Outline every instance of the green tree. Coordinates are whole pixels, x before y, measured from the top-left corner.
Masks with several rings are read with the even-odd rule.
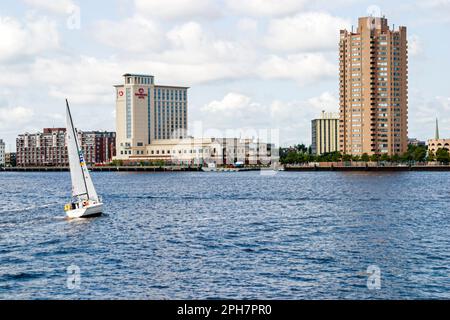
[[[413,150],[412,155],[412,157],[414,161],[422,162],[425,161],[427,153],[427,148],[424,146],[418,146]]]
[[[398,154],[394,154],[391,158],[391,161],[394,162],[399,162],[400,160],[400,156]]]
[[[361,161],[367,162],[370,161],[369,155],[366,153],[364,153],[361,157]]]
[[[342,156],[340,152],[333,152],[331,155],[331,161],[333,162],[337,162],[341,160]]]
[[[374,154],[370,156],[370,161],[374,162],[378,162],[380,158],[378,154]]]
[[[295,148],[298,152],[302,153],[306,153],[308,152],[308,148],[303,144],[299,144],[295,146]]]
[[[121,160],[114,160],[109,164],[112,166],[117,166],[115,167],[122,166],[123,166],[123,161]]]
[[[387,153],[383,153],[381,156],[380,160],[383,161],[388,162],[386,161],[390,161],[390,158],[388,154]]]
[[[297,153],[295,151],[292,151],[288,152],[288,153],[285,158],[285,163],[289,164],[293,164],[297,163],[297,158],[298,160]]]
[[[412,157],[412,155],[408,152],[406,152],[400,156],[400,161],[403,162],[409,162],[413,160]]]
[[[437,161],[442,163],[447,164],[450,162],[450,157],[449,153],[447,149],[438,149],[436,153],[436,159]]]
[[[348,154],[344,154],[342,157],[342,160],[346,162],[351,161],[352,161],[352,156]]]
[[[427,160],[427,161],[431,162],[436,161],[436,157],[433,151],[431,151],[428,153]]]

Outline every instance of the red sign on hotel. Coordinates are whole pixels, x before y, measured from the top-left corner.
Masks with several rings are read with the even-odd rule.
[[[140,99],[145,99],[146,96],[147,98],[148,94],[145,93],[145,89],[144,88],[140,88],[138,91],[138,93],[135,93],[135,97],[136,96]]]

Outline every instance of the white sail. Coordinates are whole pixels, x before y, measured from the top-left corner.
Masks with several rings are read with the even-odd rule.
[[[67,106],[66,115],[66,123],[67,133],[66,131],[68,153],[72,183],[72,196],[84,200],[88,200],[99,201],[98,196],[95,189],[87,167],[85,161],[85,160],[78,138],[76,131],[74,127],[68,102],[66,101]]]

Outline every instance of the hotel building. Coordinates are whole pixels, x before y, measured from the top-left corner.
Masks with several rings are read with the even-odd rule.
[[[0,140],[0,167],[6,166],[5,165],[5,144],[1,138]]]
[[[116,159],[122,160],[126,160],[134,156],[143,156],[146,152],[146,146],[158,140],[165,140],[185,137],[188,128],[187,121],[188,123],[187,105],[188,101],[187,96],[188,87],[169,86],[155,85],[153,76],[148,75],[124,74],[124,84],[115,86],[116,90],[116,128],[117,136],[116,140],[117,152]]]
[[[68,166],[68,157],[66,143],[66,128],[45,128],[42,133],[31,134],[27,133],[18,136],[16,140],[16,165],[21,167],[44,166]],[[85,157],[86,163],[90,165],[108,163],[115,154],[115,132],[84,132],[78,131],[78,137]]]
[[[321,117],[317,119],[312,120],[312,143],[311,147],[313,155],[321,155],[327,153],[339,151],[339,116],[331,113],[325,113],[323,110]]]
[[[388,26],[388,20],[383,17],[361,17],[359,21],[358,28],[354,31],[340,30],[340,128],[339,132],[340,148],[342,153],[355,155],[370,154],[401,154],[407,151],[408,139],[408,66],[407,33],[406,27],[400,26],[397,30]]]

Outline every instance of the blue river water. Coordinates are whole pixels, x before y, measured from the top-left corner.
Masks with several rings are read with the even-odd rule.
[[[66,220],[63,208],[69,198],[70,184],[69,173],[0,173],[0,299],[298,299],[450,299],[450,173],[412,172],[397,173],[281,172],[271,177],[255,172],[233,173],[93,173],[93,180],[106,205],[105,216],[88,220]],[[369,285],[367,269],[370,265],[380,269],[377,289]]]

